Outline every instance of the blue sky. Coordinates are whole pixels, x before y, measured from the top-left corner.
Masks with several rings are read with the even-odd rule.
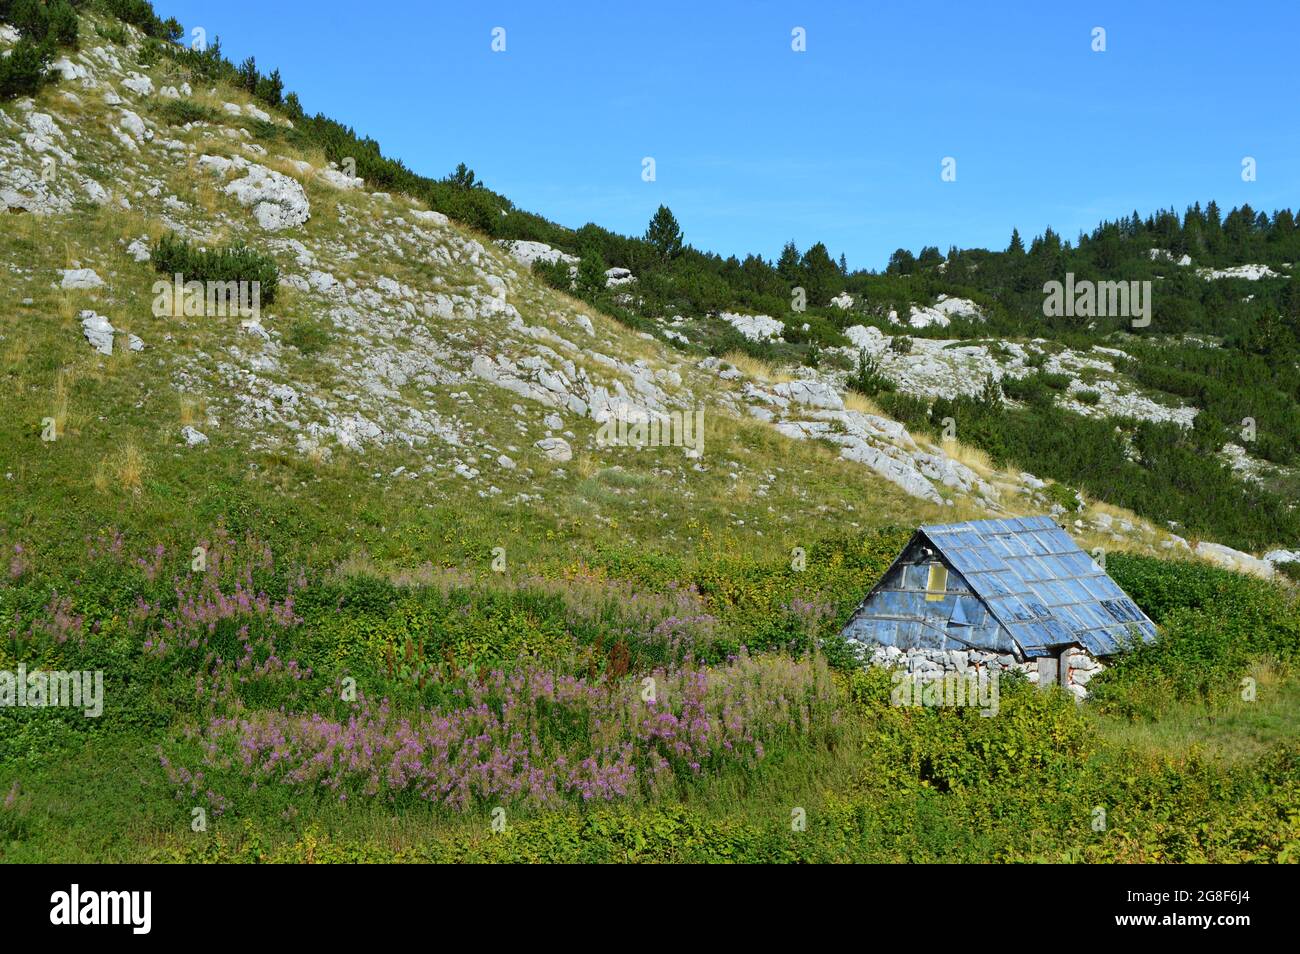
[[[691,245],[720,253],[776,255],[789,238],[802,249],[819,239],[854,268],[882,268],[895,247],[1004,247],[1013,225],[1029,238],[1049,224],[1069,239],[1104,218],[1215,199],[1225,208],[1245,201],[1263,210],[1300,205],[1300,71],[1296,64],[1300,3],[1287,2],[1215,3],[1198,0],[1127,0],[1123,2],[794,2],[506,3],[154,0],[159,14],[219,36],[229,59],[254,55],[264,72],[276,66],[306,107],[352,125],[420,173],[441,177],[461,161],[520,206],[575,228],[590,220],[619,232],[640,234],[660,202],[673,208]],[[940,181],[943,157],[956,159],[956,182]],[[1257,160],[1257,181],[1241,181],[1244,156]],[[806,29],[807,52],[790,49],[795,26]],[[656,182],[641,180],[642,158],[656,159]],[[492,29],[505,28],[506,52],[491,51]],[[1091,32],[1106,29],[1106,52],[1093,52]]]

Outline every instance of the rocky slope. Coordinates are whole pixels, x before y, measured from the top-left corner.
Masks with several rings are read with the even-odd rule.
[[[133,372],[149,396],[171,389],[190,410],[183,421],[161,427],[179,453],[201,454],[212,441],[325,462],[341,454],[373,459],[378,481],[451,481],[464,495],[537,502],[581,477],[565,465],[616,466],[623,458],[600,443],[600,425],[611,419],[666,420],[703,409],[706,422],[703,455],[684,447],[656,477],[689,493],[698,476],[720,462],[733,486],[774,487],[786,452],[716,459],[719,422],[749,421],[770,429],[779,442],[822,445],[853,466],[870,487],[892,486],[926,507],[972,515],[1050,511],[1107,545],[1182,549],[1190,544],[1132,517],[1090,505],[1068,514],[1033,474],[995,472],[953,445],[918,441],[903,425],[844,397],[844,374],[804,369],[778,376],[669,347],[660,339],[631,331],[533,278],[531,263],[571,259],[539,242],[495,246],[402,196],[382,194],[310,151],[297,150],[275,131],[291,126],[229,89],[197,88],[167,63],[141,64],[139,39],[121,47],[92,35],[55,65],[63,80],[38,97],[0,105],[0,209],[9,223],[38,219],[42,253],[23,256],[16,244],[4,266],[7,304],[2,343],[12,354],[45,303],[55,301],[63,340],[76,339],[75,363],[113,374],[123,351],[137,356]],[[897,353],[876,327],[854,326],[845,355],[875,354],[902,391],[923,395],[977,392],[985,377],[1025,374],[1031,352],[1045,353],[1047,370],[1090,377],[1128,415],[1189,425],[1196,410],[1151,402],[1114,370],[1121,351],[1099,347],[1085,355],[1037,341],[1024,344],[915,338],[910,353]],[[275,257],[282,273],[276,301],[250,317],[158,317],[150,248],[167,231],[205,247],[241,242]],[[945,299],[915,307],[899,332],[979,314],[971,301]],[[776,318],[721,315],[748,338],[777,337],[784,327]],[[1267,573],[1271,565],[1221,548],[1208,555]],[[202,118],[179,123],[167,104],[191,103]],[[608,284],[634,287],[635,276],[614,268]],[[664,337],[688,341],[686,333],[665,326]],[[1077,414],[1096,413],[1088,403],[1070,401]]]

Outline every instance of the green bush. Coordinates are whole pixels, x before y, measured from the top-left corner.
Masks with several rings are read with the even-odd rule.
[[[892,392],[879,395],[877,399],[882,410],[905,425],[911,430],[928,430],[932,427],[929,418],[929,403],[927,399],[900,392]]]
[[[1010,399],[1032,405],[1036,404],[1051,403],[1051,394],[1044,381],[1042,373],[1037,373],[1020,378],[1004,377],[1000,382],[1003,393]]]
[[[169,233],[163,236],[151,252],[151,261],[158,271],[168,276],[181,275],[183,281],[260,283],[261,304],[270,304],[274,299],[279,279],[278,268],[273,259],[241,244],[210,250],[193,247],[188,241]]]
[[[573,279],[570,273],[571,266],[563,260],[548,261],[538,258],[532,263],[532,273],[551,287],[568,293],[573,287]]]
[[[606,272],[607,266],[604,259],[598,249],[589,248],[584,251],[579,263],[576,284],[578,294],[586,300],[590,301],[604,293],[606,286]]]
[[[1082,509],[1083,503],[1077,491],[1060,483],[1053,482],[1043,491],[1049,500],[1062,506],[1070,513],[1075,513]]]
[[[47,80],[46,70],[53,53],[47,44],[36,44],[24,37],[16,43],[8,57],[0,58],[0,99],[34,95]]]
[[[1175,702],[1235,694],[1253,662],[1263,660],[1286,667],[1300,663],[1300,603],[1295,594],[1270,582],[1200,563],[1167,561],[1139,555],[1118,553],[1109,555],[1106,568],[1112,577],[1161,628],[1157,643],[1139,645],[1131,652],[1114,658],[1110,667],[1088,686],[1098,707],[1132,717],[1154,718]]]
[[[880,361],[863,350],[859,352],[857,367],[846,381],[846,388],[869,397],[874,397],[882,393],[895,391],[895,385],[882,371]]]
[[[1100,391],[1086,389],[1075,392],[1073,396],[1078,402],[1091,406],[1095,406],[1100,403],[1101,397]]]

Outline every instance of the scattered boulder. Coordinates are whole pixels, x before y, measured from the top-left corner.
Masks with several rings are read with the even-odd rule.
[[[413,210],[409,213],[416,220],[444,227],[449,225],[449,219],[445,214],[432,210]]]
[[[615,267],[606,270],[605,274],[606,282],[606,287],[616,287],[637,281],[630,270],[625,268]]]
[[[83,334],[92,347],[104,355],[112,355],[115,330],[108,320],[92,311],[82,311],[80,315]]]
[[[1300,567],[1300,549],[1292,551],[1281,549],[1276,549],[1264,554],[1263,560],[1275,568],[1275,570],[1284,564],[1295,564]]]
[[[578,256],[565,253],[542,242],[519,240],[501,240],[497,243],[520,264],[527,268],[531,268],[534,262],[539,260],[551,264],[561,261],[571,265],[577,265],[580,260]]]
[[[187,446],[192,447],[208,443],[209,440],[207,436],[189,424],[182,428],[181,434]]]
[[[81,80],[87,86],[94,85],[94,81],[90,77],[89,71],[83,66],[72,61],[64,56],[51,63],[50,69],[59,73],[62,79],[66,82]]]
[[[310,218],[310,205],[301,185],[294,179],[254,163],[249,163],[244,177],[231,182],[225,187],[226,194],[234,196],[241,205],[252,208],[258,224],[268,232],[300,226]]]
[[[127,250],[128,254],[132,257],[135,262],[140,263],[148,261],[151,257],[151,249],[145,240],[141,239],[135,239],[128,245]]]
[[[752,341],[765,341],[779,339],[784,329],[784,323],[767,315],[748,315],[726,312],[720,312],[719,318],[731,325],[743,336]]]
[[[154,84],[150,78],[133,70],[126,79],[122,80],[121,85],[127,89],[141,96],[152,96],[154,92]]]
[[[340,170],[332,167],[323,169],[318,172],[319,178],[328,185],[340,190],[349,191],[362,188],[364,184],[364,179],[351,176]]]
[[[62,270],[61,288],[66,289],[75,289],[82,290],[102,287],[105,283],[93,269],[85,268]]]
[[[1262,279],[1280,277],[1278,273],[1267,266],[1258,264],[1247,264],[1221,269],[1200,268],[1196,272],[1202,279],[1209,280],[1228,279],[1232,278],[1250,281],[1257,281]]]
[[[562,438],[550,437],[537,441],[534,446],[542,450],[546,457],[550,460],[560,463],[569,462],[572,458],[572,449],[569,443]]]
[[[126,132],[137,142],[141,143],[153,139],[153,134],[147,127],[139,115],[130,110],[121,110],[120,127]]]

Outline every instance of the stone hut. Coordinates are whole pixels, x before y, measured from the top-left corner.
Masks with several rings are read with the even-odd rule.
[[[1039,686],[1058,682],[1082,699],[1089,679],[1104,668],[1104,660],[1137,643],[1156,639],[1156,626],[1088,554],[1048,517],[998,519],[921,527],[853,614],[842,633],[867,645],[873,662],[899,667],[925,678],[951,672],[1021,670]]]

